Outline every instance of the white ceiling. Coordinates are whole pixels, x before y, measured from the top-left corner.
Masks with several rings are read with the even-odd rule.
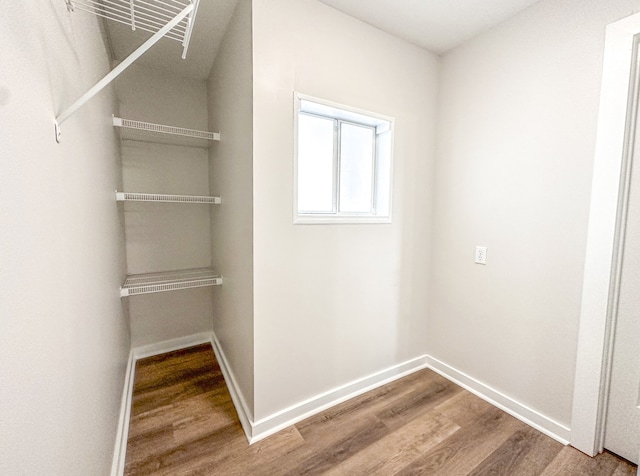
[[[393,35],[438,54],[442,54],[500,23],[541,0],[331,0],[319,0],[322,2]]]
[[[487,30],[540,0],[319,0],[324,3],[382,30],[433,52],[441,54]],[[201,0],[186,61],[181,59],[182,47],[177,41],[162,39],[137,61],[144,64],[196,79],[206,80],[210,71],[221,41],[238,0]],[[109,21],[107,27],[114,59],[120,62],[149,36],[139,30],[133,31],[127,26]]]

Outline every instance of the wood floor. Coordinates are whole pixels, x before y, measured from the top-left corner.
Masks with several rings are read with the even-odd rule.
[[[607,452],[592,459],[574,449],[554,441],[429,370],[420,371],[348,401],[286,429],[251,446],[247,443],[222,375],[209,344],[137,361],[125,470],[127,475],[347,475],[549,475],[612,476],[635,475],[635,466]]]

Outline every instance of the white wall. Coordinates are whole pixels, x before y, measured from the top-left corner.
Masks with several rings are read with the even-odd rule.
[[[113,192],[120,184],[119,152],[109,117],[114,110],[113,95],[107,89],[63,124],[63,143],[57,144],[54,137],[54,116],[80,96],[110,69],[96,18],[82,13],[68,14],[64,2],[6,2],[0,21],[0,118],[2,141],[0,154],[0,312],[0,473],[9,475],[30,474],[69,475],[108,474],[111,465],[129,345],[128,327],[117,290],[124,275],[124,248],[121,225]]]
[[[126,203],[119,206],[124,209],[126,236],[127,271],[131,274],[207,267],[211,265],[210,205],[147,203]],[[119,102],[119,114],[124,118],[202,130],[208,130],[206,82],[188,79],[163,70],[159,70],[135,64],[128,69],[116,80],[116,90]],[[138,192],[195,195],[209,195],[209,161],[207,149],[127,140],[121,143],[124,191]],[[177,338],[211,330],[211,288],[204,288],[127,297],[131,321],[132,346],[139,346]]]
[[[547,0],[539,3],[510,20],[445,55],[442,60],[431,275],[431,300],[427,334],[429,354],[562,424],[570,425],[583,267],[603,53],[605,26],[638,10],[640,1],[603,2],[596,0]],[[487,266],[473,264],[474,245],[488,246]]]
[[[212,192],[221,196],[222,205],[213,209],[211,222],[212,252],[214,268],[225,277],[223,286],[216,288],[213,295],[214,331],[226,356],[247,406],[248,416],[252,417],[253,399],[254,346],[253,333],[253,186],[252,61],[251,28],[251,0],[240,0],[236,8],[224,38],[208,81],[209,107],[209,121],[212,129],[221,132],[221,141],[211,148],[210,184]]]
[[[254,117],[254,161],[253,165],[255,416],[257,420],[310,397],[425,353],[429,257],[431,223],[430,219],[438,60],[435,56],[347,16],[319,2],[308,0],[253,0]],[[293,91],[395,117],[393,224],[387,225],[293,225]]]

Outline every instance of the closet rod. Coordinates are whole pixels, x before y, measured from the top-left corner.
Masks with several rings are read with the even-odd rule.
[[[55,118],[55,127],[56,140],[59,144],[61,140],[61,133],[60,126],[65,121],[87,102],[118,76],[136,60],[152,47],[156,43],[167,33],[191,13],[195,5],[191,3],[184,8],[180,13],[154,34],[132,53],[102,79],[94,86]]]

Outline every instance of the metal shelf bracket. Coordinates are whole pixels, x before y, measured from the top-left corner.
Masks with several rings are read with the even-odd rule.
[[[100,3],[96,0],[64,0],[69,11],[82,10],[117,22],[130,24],[133,29],[140,28],[149,31],[154,31],[153,35],[103,78],[70,106],[61,112],[55,119],[55,135],[57,143],[61,143],[61,125],[71,116],[117,77],[164,36],[181,41],[184,48],[182,57],[185,58],[193,27],[193,23],[199,0],[187,0],[190,2],[164,25],[160,28],[157,20],[146,25],[136,22],[133,6],[135,0],[104,0]],[[124,19],[121,12],[110,6],[112,4],[117,5],[127,3],[131,16]],[[164,10],[158,18],[166,18],[168,13]],[[174,30],[178,25],[182,25],[176,34]],[[108,9],[105,5],[109,5]]]

